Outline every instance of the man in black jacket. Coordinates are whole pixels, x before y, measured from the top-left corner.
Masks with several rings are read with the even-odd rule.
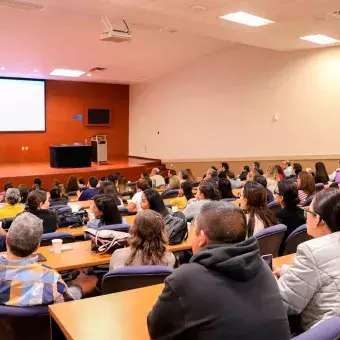
[[[183,265],[165,280],[165,287],[157,302],[148,316],[148,329],[152,339],[219,340],[231,339],[286,340],[290,338],[289,328],[278,287],[269,267],[260,257],[257,241],[253,238],[246,239],[246,217],[240,208],[224,202],[209,202],[204,205],[196,220],[192,246],[194,255],[189,264]]]

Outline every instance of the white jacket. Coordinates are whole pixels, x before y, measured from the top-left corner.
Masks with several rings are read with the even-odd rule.
[[[306,330],[320,322],[335,316],[340,316],[340,232],[336,232],[325,236],[310,240],[299,245],[297,249],[297,253],[293,265],[282,269],[281,272],[281,277],[278,281],[279,288],[288,314],[301,314],[301,326]]]

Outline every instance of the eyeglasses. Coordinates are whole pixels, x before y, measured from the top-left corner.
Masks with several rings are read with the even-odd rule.
[[[304,216],[307,220],[308,213],[312,214],[314,216],[320,216],[318,214],[312,211],[307,209],[303,209],[304,211]]]

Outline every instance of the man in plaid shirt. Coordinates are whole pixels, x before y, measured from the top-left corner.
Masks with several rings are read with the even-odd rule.
[[[7,250],[6,254],[0,256],[0,304],[12,306],[23,306],[44,305],[62,302],[75,299],[70,293],[66,284],[61,278],[60,274],[53,269],[43,264],[37,263],[37,256],[32,256],[39,246],[43,232],[43,221],[30,213],[22,213],[15,218],[9,230],[6,238]]]

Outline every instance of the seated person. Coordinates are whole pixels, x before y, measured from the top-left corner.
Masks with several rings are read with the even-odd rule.
[[[253,162],[252,166],[252,170],[256,171],[258,174],[259,175],[263,176],[264,174],[264,173],[261,167],[260,168],[260,163],[256,161],[254,162]]]
[[[189,180],[189,175],[187,171],[186,170],[183,170],[179,171],[178,175],[180,182],[181,183],[182,183]]]
[[[268,204],[274,201],[274,196],[272,191],[267,188],[267,181],[265,177],[263,176],[258,175],[253,178],[254,183],[255,182],[256,182],[260,183],[266,190],[267,194],[267,204]]]
[[[218,182],[218,189],[220,194],[220,198],[223,199],[231,199],[236,197],[233,195],[231,183],[228,179],[224,178],[220,178]]]
[[[19,203],[21,199],[20,191],[17,189],[13,188],[9,188],[6,192],[5,201],[5,206],[1,208],[0,209],[0,220],[6,218],[13,218],[24,211],[24,207],[23,205]]]
[[[187,181],[185,181],[181,183],[181,190],[180,188],[178,197],[171,200],[170,203],[173,206],[177,206],[177,207],[181,212],[186,206],[188,201],[194,197],[192,191],[192,186],[191,182]]]
[[[162,192],[161,196],[165,198],[167,193],[173,190],[180,189],[180,184],[181,184],[178,176],[176,175],[172,175],[169,179],[169,183],[167,188],[166,190]]]
[[[131,237],[129,241],[129,247],[121,249],[117,249],[112,255],[110,263],[110,270],[115,270],[118,268],[128,266],[155,265],[160,265],[174,267],[176,262],[175,256],[166,250],[165,227],[164,221],[159,214],[151,210],[146,210],[138,213],[130,230]]]
[[[231,183],[232,190],[233,189],[239,189],[243,187],[243,183],[239,180],[235,178],[235,176],[234,172],[228,172],[227,174],[227,178]]]
[[[221,178],[227,178],[227,173],[231,170],[229,170],[230,168],[228,163],[226,162],[221,162],[221,166],[219,170],[218,177]]]
[[[266,190],[260,183],[252,181],[248,181],[244,186],[242,194],[240,200],[241,208],[246,211],[246,215],[248,227],[247,232],[247,237],[250,237],[257,233],[266,228],[277,224],[277,220],[275,216],[272,211],[268,208],[267,203],[267,194]]]
[[[70,176],[68,179],[66,187],[66,191],[67,193],[72,192],[77,192],[79,189],[78,180],[76,176]]]
[[[122,199],[118,196],[118,193],[116,188],[112,182],[108,180],[104,180],[106,181],[101,181],[99,188],[99,194],[103,194],[112,196],[117,206],[124,206]]]
[[[195,195],[196,200],[186,207],[183,211],[183,213],[188,221],[192,220],[193,219],[198,215],[200,211],[202,206],[207,202],[211,200],[213,201],[221,199],[220,198],[219,194],[216,188],[211,183],[204,181],[199,184],[199,185],[197,189],[196,196]]]
[[[307,330],[325,320],[339,315],[340,305],[339,295],[340,291],[340,276],[339,272],[340,264],[340,191],[336,189],[330,189],[321,191],[317,193],[308,209],[304,211],[307,216],[307,233],[315,238],[300,244],[297,248],[296,258],[291,266],[284,266],[275,272],[279,277],[278,284],[284,305],[289,315],[299,315],[302,329]]]
[[[96,195],[99,193],[99,189],[97,188],[98,182],[98,178],[94,176],[91,176],[89,179],[88,185],[88,189],[83,190],[78,198],[79,201],[83,201],[90,200]]]
[[[13,185],[11,181],[7,181],[4,186],[4,191],[0,193],[0,203],[1,203],[5,202],[5,198],[6,192],[9,188],[13,188]]]
[[[50,204],[46,191],[38,190],[32,190],[28,196],[27,203],[27,207],[29,212],[40,218],[43,222],[43,234],[48,233],[55,232],[57,228],[57,218],[56,214],[52,211],[48,209]]]
[[[158,192],[154,189],[148,189],[143,192],[142,198],[141,205],[142,210],[146,210],[150,209],[157,212],[158,213],[164,218],[168,215],[172,213],[171,209],[166,208],[166,207],[163,200]]]
[[[153,168],[150,174],[150,177],[153,183],[153,187],[157,187],[156,188],[161,186],[165,186],[165,181],[164,177],[160,175],[160,170],[158,168]]]
[[[307,199],[308,198],[314,195],[315,191],[315,180],[312,174],[306,171],[301,171],[298,175],[297,183],[298,191],[298,195],[300,200],[299,207],[302,207],[305,203]]]
[[[131,189],[128,185],[128,182],[125,176],[120,176],[118,180],[118,184],[117,188],[119,193],[122,194],[131,191]]]
[[[100,194],[93,197],[93,203],[91,207],[91,211],[94,215],[94,219],[92,219],[87,223],[87,227],[92,228],[97,228],[101,227],[105,225],[110,225],[121,224],[125,222],[122,218],[114,198],[112,195]]]
[[[81,191],[86,189],[87,188],[85,184],[85,179],[83,177],[79,177],[78,180],[78,186],[80,191],[81,189]]]
[[[315,163],[315,170],[316,168],[314,179],[315,177],[315,184],[321,183],[325,185],[327,185],[329,182],[329,177],[327,171],[323,162],[319,162]]]
[[[61,195],[61,191],[59,187],[57,186],[53,186],[50,191],[50,206],[61,205],[67,205],[68,201],[68,198],[63,198]]]
[[[210,183],[213,184],[216,189],[217,189],[218,185],[218,179],[219,181],[218,172],[217,170],[213,168],[209,168],[207,171],[205,178],[205,181]]]
[[[37,263],[38,256],[32,257],[32,254],[37,251],[40,243],[43,232],[43,225],[42,220],[29,213],[23,213],[16,217],[11,226],[8,232],[6,240],[7,250],[6,254],[0,256],[0,304],[11,306],[17,306],[24,307],[38,305],[44,305],[63,302],[74,299],[67,286],[63,281],[59,273],[46,265]],[[34,190],[31,194],[35,193]]]
[[[136,186],[137,191],[136,193],[129,202],[128,205],[128,210],[130,213],[142,211],[141,205],[141,203],[143,192],[149,188],[147,181],[143,180],[138,180]]]
[[[46,191],[42,186],[42,182],[40,178],[36,178],[33,180],[33,184],[32,187],[30,191],[35,190],[41,190]]]
[[[247,176],[250,171],[250,170],[249,166],[245,166],[244,165],[243,170],[239,176],[240,181],[245,181],[247,178]]]
[[[151,339],[194,339],[201,340],[205,339],[218,340],[232,339],[239,340],[257,339],[266,340],[286,340],[290,338],[288,320],[281,301],[279,290],[267,264],[260,258],[258,243],[254,238],[246,239],[247,224],[245,215],[239,207],[223,202],[209,202],[204,204],[195,222],[192,240],[192,248],[194,255],[191,259],[189,264],[184,264],[165,279],[165,287],[147,318],[148,329]]]
[[[27,202],[27,198],[29,193],[27,188],[24,184],[20,184],[18,187],[19,193],[20,191],[21,198],[20,203],[22,204],[26,204]]]

